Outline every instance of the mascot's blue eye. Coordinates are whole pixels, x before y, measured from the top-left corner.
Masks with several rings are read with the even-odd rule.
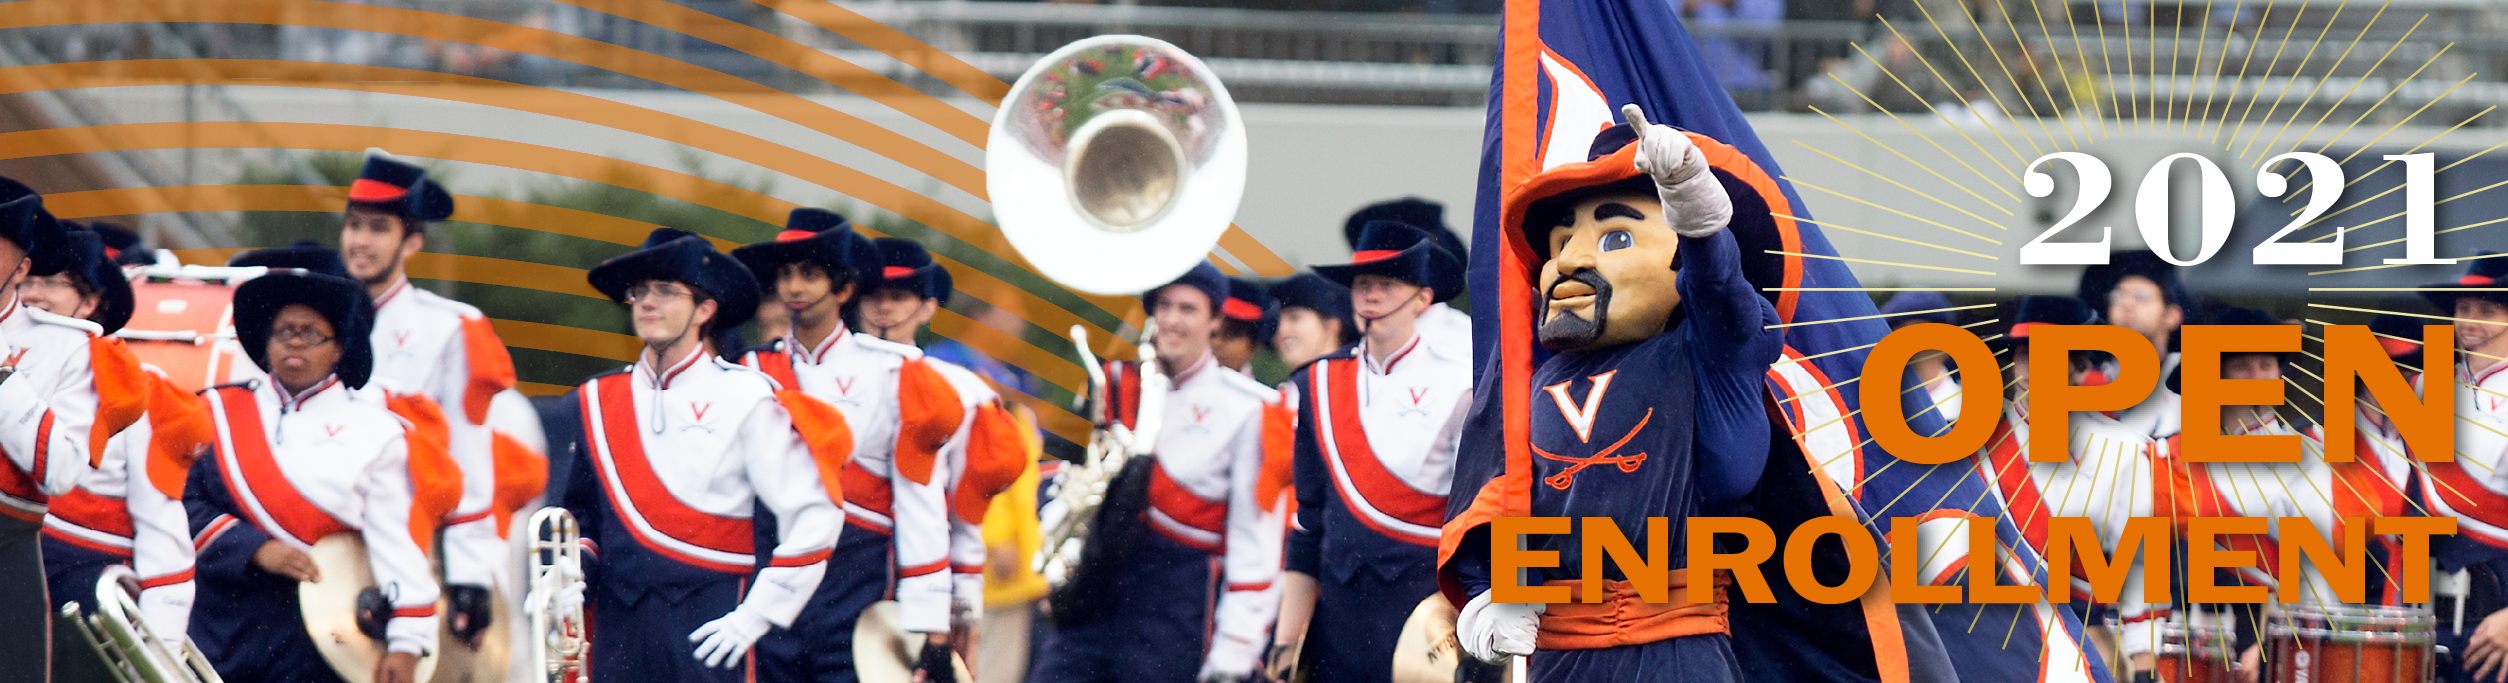
[[[1598,243],[1598,251],[1603,252],[1610,252],[1634,246],[1633,234],[1624,230],[1617,230],[1603,234]]]

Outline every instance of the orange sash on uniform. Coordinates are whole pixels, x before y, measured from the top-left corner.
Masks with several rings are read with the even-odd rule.
[[[1603,601],[1597,603],[1571,602],[1549,604],[1540,621],[1536,647],[1545,650],[1597,649],[1647,643],[1687,636],[1730,633],[1725,589],[1731,582],[1730,574],[1720,571],[1715,574],[1715,601],[1711,603],[1685,603],[1689,572],[1686,568],[1672,570],[1669,581],[1670,603],[1645,603],[1628,581],[1608,581]],[[1581,593],[1582,580],[1551,580],[1544,585],[1566,586]]]

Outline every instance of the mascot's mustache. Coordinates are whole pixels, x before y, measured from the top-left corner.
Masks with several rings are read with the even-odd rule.
[[[1612,285],[1595,270],[1587,269],[1562,276],[1546,292],[1543,306],[1546,318],[1537,330],[1537,341],[1553,350],[1580,348],[1591,344],[1601,336],[1605,328],[1613,290]],[[1572,312],[1552,311],[1556,288],[1571,282],[1580,283],[1592,288],[1594,299],[1591,308],[1591,319],[1582,318]]]

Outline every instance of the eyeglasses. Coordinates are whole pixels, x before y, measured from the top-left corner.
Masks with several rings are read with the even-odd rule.
[[[286,327],[272,329],[271,339],[284,344],[308,346],[321,346],[331,342],[336,338],[306,327]]]
[[[638,284],[627,289],[627,301],[631,303],[649,299],[660,302],[689,299],[693,298],[693,292],[682,286],[674,284]]]

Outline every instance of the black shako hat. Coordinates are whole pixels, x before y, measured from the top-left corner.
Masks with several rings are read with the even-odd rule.
[[[301,304],[313,309],[333,326],[334,340],[341,344],[342,354],[333,373],[350,388],[363,388],[371,377],[374,362],[371,343],[374,309],[365,285],[354,280],[301,269],[274,270],[239,285],[233,297],[234,323],[238,340],[253,361],[266,372],[271,370],[267,349],[276,315],[288,305]]]
[[[1275,301],[1278,308],[1301,307],[1315,311],[1319,315],[1341,320],[1345,329],[1353,329],[1351,294],[1347,287],[1334,283],[1316,274],[1309,272],[1297,274],[1269,286],[1266,291]]]
[[[2213,325],[2280,325],[2289,324],[2261,310],[2233,307],[2217,310],[2207,323]],[[2298,352],[2266,352],[2234,351],[2221,354],[2223,360],[2233,356],[2254,354],[2274,356],[2286,370],[2305,354]],[[2162,384],[2171,392],[2182,392],[2182,377],[2185,367],[2181,364],[2170,371]]]
[[[1390,221],[1409,225],[1431,233],[1437,244],[1465,263],[1469,260],[1467,247],[1457,234],[1443,221],[1444,205],[1418,197],[1407,197],[1398,199],[1382,201],[1361,208],[1346,219],[1343,231],[1346,243],[1356,252],[1365,227],[1369,222]]]
[[[2100,318],[2093,309],[2080,299],[2060,296],[2031,295],[2022,297],[2015,304],[2014,322],[2007,334],[2010,338],[2019,339],[2029,338],[2032,328],[2039,325],[2083,325],[2096,324]]]
[[[87,318],[102,328],[103,334],[110,335],[124,327],[132,317],[134,310],[134,294],[128,279],[119,266],[108,254],[102,235],[91,230],[72,230],[66,235],[65,250],[73,255],[73,262],[80,265],[62,271],[81,280],[98,295],[98,305]]]
[[[934,260],[927,249],[915,241],[896,237],[884,237],[870,240],[877,253],[879,268],[864,275],[865,292],[887,289],[898,289],[914,293],[922,298],[935,300],[937,305],[945,305],[954,290],[954,282],[946,269]]]
[[[106,222],[94,222],[87,225],[88,229],[95,231],[101,239],[107,257],[123,265],[147,265],[154,259],[142,246],[142,238],[137,232],[122,224]]]
[[[287,246],[262,248],[238,253],[230,257],[227,262],[228,267],[266,267],[274,270],[299,269],[321,274],[344,278],[350,277],[339,251],[328,246],[310,241],[298,241]]]
[[[1323,277],[1349,288],[1357,275],[1380,275],[1431,288],[1435,303],[1441,303],[1460,295],[1465,285],[1464,267],[1456,255],[1437,245],[1429,233],[1414,226],[1390,221],[1375,221],[1368,224],[1357,242],[1353,262],[1348,264],[1315,266],[1313,270]]]
[[[816,264],[837,282],[866,279],[866,270],[877,270],[878,261],[867,240],[854,231],[851,223],[842,215],[824,209],[801,207],[790,212],[786,227],[771,240],[739,246],[731,252],[759,281],[761,288],[771,288],[782,267],[789,263],[804,262]]]
[[[0,176],[0,238],[13,243],[26,252],[31,274],[40,276],[58,273],[71,265],[71,256],[66,253],[66,227],[44,208],[41,196],[27,186],[12,179]]]
[[[2508,256],[2488,250],[2477,250],[2475,258],[2465,259],[2469,261],[2466,272],[2453,281],[2429,284],[2430,291],[2421,291],[2420,295],[2438,307],[2442,315],[2453,316],[2457,299],[2470,296],[2508,305],[2508,291],[2498,291],[2508,287]]]
[[[613,301],[626,303],[628,289],[645,281],[679,282],[700,291],[719,303],[712,324],[716,330],[730,330],[754,317],[762,297],[756,279],[739,260],[715,250],[710,240],[678,229],[662,228],[652,231],[639,249],[604,261],[587,272],[588,283]]]
[[[2388,356],[2399,365],[2419,368],[2423,366],[2423,328],[2426,323],[2436,323],[2441,321],[2422,319],[2393,314],[2381,314],[2369,320],[2368,327]]]
[[[1228,279],[1208,260],[1198,262],[1184,274],[1168,283],[1144,292],[1140,295],[1146,305],[1154,315],[1157,293],[1171,286],[1182,285],[1192,287],[1207,295],[1214,308],[1224,308],[1231,289]]]
[[[402,161],[381,149],[369,148],[359,175],[349,187],[348,198],[352,205],[366,206],[401,216],[424,221],[439,221],[448,218],[454,210],[453,198],[439,185],[428,179],[425,168]]]
[[[1220,306],[1223,316],[1249,326],[1256,341],[1261,344],[1268,345],[1277,319],[1278,305],[1264,284],[1251,278],[1229,277],[1228,297]]]
[[[2201,309],[2180,276],[2181,268],[2146,250],[2136,251],[2121,251],[2111,254],[2109,263],[2090,266],[2083,271],[2076,295],[2096,312],[2104,314],[2109,310],[2110,294],[2125,277],[2140,276],[2150,280],[2161,289],[2169,304],[2179,306],[2184,312],[2183,324],[2198,324]]]

